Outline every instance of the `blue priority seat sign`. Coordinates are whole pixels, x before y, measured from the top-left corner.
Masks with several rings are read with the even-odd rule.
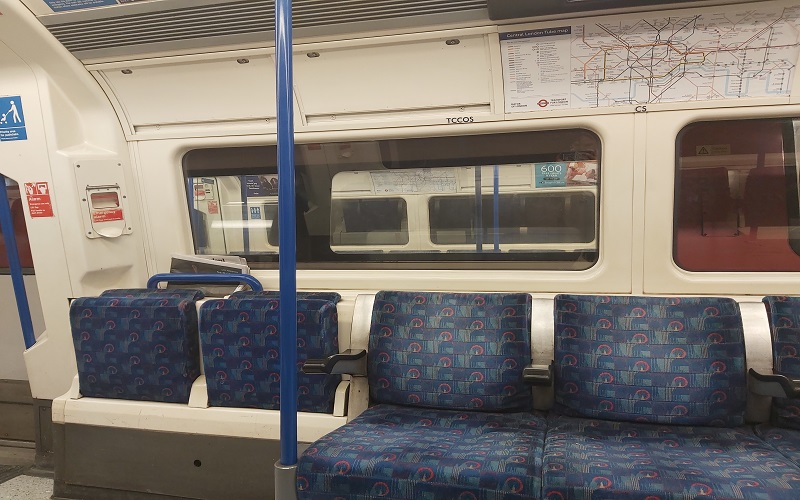
[[[20,96],[6,96],[0,98],[0,142],[20,140],[26,140],[27,136],[24,116],[22,104]]]

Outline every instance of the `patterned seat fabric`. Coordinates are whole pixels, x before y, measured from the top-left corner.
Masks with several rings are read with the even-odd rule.
[[[379,405],[367,410],[350,423],[323,437],[306,450],[299,461],[297,475],[298,499],[309,500],[345,498],[352,500],[379,498],[404,499],[539,499],[541,482],[541,457],[544,438],[544,419],[531,413],[494,413],[445,410]]]
[[[800,466],[800,431],[792,429],[779,428],[768,424],[762,424],[755,427],[756,434],[771,446],[783,455],[794,464]]]
[[[196,309],[194,302],[185,298],[156,295],[140,297],[96,297],[75,299],[70,308],[70,322],[77,360],[80,389],[82,396],[93,397],[183,403],[188,403],[191,384],[200,375]]]
[[[531,298],[529,294],[495,294],[427,293],[384,291],[378,293],[374,304],[368,351],[368,371],[370,382],[370,397],[373,402],[440,408],[491,411],[529,410],[531,406],[531,391],[521,380],[523,368],[531,362],[530,338]]]
[[[280,409],[279,316],[280,300],[257,294],[244,294],[225,299],[208,300],[200,309],[200,334],[204,367],[210,406]],[[338,322],[335,303],[327,300],[304,299],[297,302],[298,411],[332,413],[336,388],[342,376],[304,375],[300,370],[307,359],[323,358],[338,352]]]
[[[795,379],[800,378],[800,297],[790,297],[768,296],[763,299],[767,312],[771,333],[773,348],[773,364],[775,373]],[[800,399],[794,398],[773,398],[772,413],[772,419],[775,424],[781,427],[800,429]]]
[[[630,423],[555,416],[548,418],[548,429],[543,460],[542,499],[577,499],[678,500],[700,498],[748,499],[800,499],[800,469],[745,428],[722,428]]]
[[[340,293],[334,292],[307,292],[297,291],[297,300],[314,299],[329,301],[337,304],[341,299]],[[240,291],[232,293],[230,297],[238,297],[242,298],[247,297],[255,297],[280,298],[280,291]]]
[[[201,290],[187,289],[145,289],[113,289],[107,290],[101,293],[100,297],[126,297],[131,298],[157,296],[163,296],[186,299],[196,301],[205,297]]]
[[[555,301],[555,413],[613,420],[720,426],[743,425],[746,399],[745,351],[741,319],[737,302],[723,298],[691,298],[558,295]]]

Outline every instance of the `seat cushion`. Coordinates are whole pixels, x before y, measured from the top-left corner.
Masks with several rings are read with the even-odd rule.
[[[800,297],[768,296],[762,299],[766,306],[773,346],[773,364],[775,373],[794,379],[800,378]],[[775,424],[781,427],[791,428],[800,430],[800,398],[773,398],[772,419]]]
[[[796,465],[800,466],[800,431],[790,429],[775,427],[768,424],[763,424],[755,427],[756,434],[762,439]]]
[[[250,294],[223,299],[213,299],[202,305],[200,315],[200,334],[204,367],[210,406],[280,409],[280,368],[279,299]],[[324,358],[338,352],[338,327],[335,303],[326,300],[305,299],[297,301],[297,315],[298,411],[324,413],[332,413],[336,388],[341,380],[341,375],[305,375],[301,369],[306,360]]]
[[[737,303],[731,299],[719,298],[558,295],[555,301],[555,413],[592,418],[691,425],[735,426],[743,424],[747,393],[743,328]]]
[[[738,499],[800,499],[800,469],[746,428],[717,428],[634,423],[551,416],[548,420],[548,430],[543,459],[543,482],[542,499],[628,499],[671,500],[701,498]]]
[[[195,301],[159,295],[149,295],[137,298],[125,297],[93,297],[75,299],[70,308],[70,320],[77,361],[81,395],[92,397],[187,403],[191,385],[200,374]]]
[[[521,411],[531,408],[531,390],[522,381],[522,371],[531,361],[530,337],[531,297],[527,294],[478,294],[381,291],[376,295],[369,338],[368,373],[370,380],[370,397],[373,402],[436,408],[487,411]]]
[[[381,497],[396,499],[535,499],[540,495],[541,456],[545,433],[544,418],[530,413],[506,413],[470,412],[378,405],[367,410],[351,422],[313,443],[300,457],[297,474],[298,498],[303,499],[324,499],[345,498],[351,500]]]

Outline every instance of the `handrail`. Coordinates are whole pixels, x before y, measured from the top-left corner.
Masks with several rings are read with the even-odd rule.
[[[237,283],[246,284],[251,287],[254,291],[263,291],[263,287],[259,280],[251,275],[246,274],[228,273],[224,274],[206,273],[161,273],[152,276],[147,283],[147,288],[152,289],[156,289],[158,284],[162,282],[185,283],[197,283],[226,284]]]
[[[279,260],[279,287],[281,303],[280,314],[280,452],[280,465],[287,467],[296,466],[298,456],[297,441],[297,369],[296,270],[296,225],[294,145],[292,38],[292,0],[275,0],[275,46],[278,174]],[[276,475],[276,487],[290,486],[294,493],[294,480],[286,481],[293,474],[285,472],[279,480]],[[289,492],[276,489],[276,498],[289,498]]]
[[[0,174],[0,220],[0,228],[4,237],[5,244],[9,265],[23,337],[26,349],[30,348],[35,344],[36,340],[30,312],[30,308],[25,287],[21,263],[20,262],[16,239],[7,191],[6,177]]]

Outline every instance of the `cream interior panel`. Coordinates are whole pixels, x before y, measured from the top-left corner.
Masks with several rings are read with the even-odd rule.
[[[104,69],[101,73],[113,90],[132,126],[156,125],[205,122],[218,122],[272,118],[276,116],[275,94],[276,90],[274,63],[269,55],[244,57],[230,56],[226,58],[203,60],[163,62],[121,68],[117,66]]]
[[[361,112],[374,112],[409,109],[444,108],[464,105],[487,104],[491,102],[490,52],[484,35],[458,38],[458,44],[448,44],[447,38],[420,41],[399,45],[384,45],[323,50],[306,53],[296,53],[294,61],[295,82],[306,116],[345,114]]]

